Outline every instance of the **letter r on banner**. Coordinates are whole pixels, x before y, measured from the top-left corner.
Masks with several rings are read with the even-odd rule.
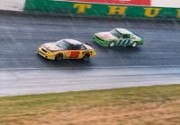
[[[78,8],[77,13],[80,14],[85,14],[86,9],[90,9],[91,8],[91,4],[74,4],[73,8],[74,6],[74,8]]]
[[[108,15],[114,15],[118,14],[121,15],[125,15],[125,14],[127,7],[111,6],[107,6],[109,7],[109,11]]]

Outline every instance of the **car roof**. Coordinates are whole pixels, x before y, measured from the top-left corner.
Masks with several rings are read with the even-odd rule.
[[[133,34],[133,33],[126,29],[122,28],[116,28],[117,31],[123,34]]]
[[[63,39],[66,41],[71,44],[75,45],[79,45],[82,44],[80,41],[72,39]]]

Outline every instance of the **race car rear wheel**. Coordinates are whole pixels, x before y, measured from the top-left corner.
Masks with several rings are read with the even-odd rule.
[[[137,41],[133,42],[131,46],[134,48],[137,47],[137,42],[135,42]]]
[[[88,61],[90,58],[90,54],[85,54],[83,58],[84,61]]]
[[[62,54],[58,54],[57,56],[56,54],[55,60],[59,61],[63,59],[63,55]]]
[[[113,47],[115,44],[115,42],[110,42],[109,45],[109,47]]]

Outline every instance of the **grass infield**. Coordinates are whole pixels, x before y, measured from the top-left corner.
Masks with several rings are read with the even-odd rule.
[[[129,88],[115,89],[92,91],[68,92],[64,93],[54,94],[28,95],[29,96],[2,97],[0,97],[0,125],[180,125],[180,85],[167,85],[165,86],[137,87]]]

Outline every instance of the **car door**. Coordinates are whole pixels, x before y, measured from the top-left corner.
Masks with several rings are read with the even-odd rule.
[[[72,48],[71,52],[70,50],[70,54],[69,58],[74,59],[78,59],[80,54],[80,50],[81,46],[79,45],[74,45]]]
[[[118,45],[121,46],[127,46],[131,43],[130,34],[123,34],[123,35],[119,40]]]

